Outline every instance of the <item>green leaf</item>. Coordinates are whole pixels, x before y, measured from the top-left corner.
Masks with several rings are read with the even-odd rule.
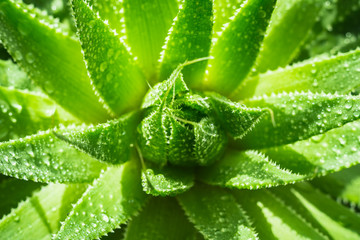
[[[275,195],[267,190],[261,190],[251,191],[243,190],[233,192],[237,200],[242,206],[253,222],[255,229],[258,233],[260,239],[278,240],[279,239],[283,240],[290,239],[328,239],[322,235],[300,216],[290,208]]]
[[[91,87],[80,51],[80,47],[78,42],[72,38],[61,33],[54,22],[35,9],[30,9],[27,5],[9,0],[0,0],[0,39],[11,55],[30,77],[37,84],[52,98],[63,107],[73,114],[86,122],[100,122],[106,120],[109,116],[95,95]]]
[[[0,141],[3,141],[20,137],[35,133],[40,130],[46,130],[60,124],[78,123],[78,120],[48,98],[37,93],[30,92],[6,88],[0,86],[0,122],[2,126],[0,130]]]
[[[159,81],[166,80],[179,64],[192,60],[204,57],[208,57],[210,49],[213,23],[212,21],[213,13],[212,7],[213,7],[212,0],[187,0],[180,6],[180,10],[169,32],[161,58],[161,63]],[[188,85],[191,87],[200,83],[203,77],[203,74],[206,67],[206,61],[201,61],[185,67],[183,70],[184,78]]]
[[[297,142],[293,144],[265,149],[262,151],[282,167],[303,175],[307,175],[312,178],[318,176],[326,175],[330,173],[339,171],[343,169],[360,163],[359,157],[360,155],[360,141],[357,133],[360,131],[360,122],[358,121],[347,124],[340,128],[333,129],[326,133],[321,135],[315,136],[307,140]]]
[[[145,200],[145,195],[141,188],[139,170],[137,164],[133,161],[124,164],[119,167],[110,167],[102,173],[86,191],[76,204],[68,216],[54,239],[78,239],[82,238],[89,239],[93,239],[98,238],[116,228],[121,224],[127,221],[139,211]]]
[[[258,107],[268,109],[270,114],[266,115],[260,122],[253,131],[249,133],[236,144],[242,148],[262,148],[286,144],[305,139],[325,132],[333,128],[339,127],[347,123],[359,119],[360,115],[360,98],[357,96],[350,96],[334,94],[316,93],[296,93],[283,93],[275,95],[260,97],[244,101],[244,104],[249,107]]]
[[[289,206],[297,210],[295,211],[308,221],[310,222],[315,221],[327,232],[323,233],[328,235],[330,239],[360,239],[360,231],[358,226],[360,225],[360,217],[350,210],[331,199],[327,196],[312,188],[310,184],[302,183],[303,184],[298,184],[288,188],[281,188],[273,189],[273,193],[280,198]]]
[[[16,64],[15,64],[10,60],[0,60],[0,86],[7,87],[12,87],[16,89],[20,89],[22,90],[27,89],[32,91],[41,92],[41,90],[36,86],[34,84],[27,76],[24,72],[20,70]]]
[[[92,84],[95,86],[97,95],[105,102],[116,115],[122,114],[139,106],[141,100],[147,89],[147,83],[141,71],[134,62],[128,50],[123,41],[112,31],[107,23],[102,21],[90,8],[83,0],[74,0],[72,3],[74,15],[84,57],[87,63],[87,68],[91,76]]]
[[[230,19],[245,0],[217,0],[215,1],[214,2],[214,21],[213,32],[214,34],[218,34],[220,36],[222,31],[222,27],[226,24],[231,21]]]
[[[352,207],[356,206],[360,206],[360,165],[357,165],[350,168],[319,178],[315,178],[311,183],[315,186],[320,189],[324,192],[330,195],[334,198],[341,200],[346,203],[350,203]]]
[[[296,56],[298,49],[305,39],[319,16],[319,12],[325,4],[325,0],[278,0],[270,21],[260,52],[255,64],[256,72],[261,73],[267,70],[285,66]]]
[[[25,181],[12,178],[7,180],[1,181],[0,186],[0,216],[2,216],[9,213],[11,209],[17,207],[18,203],[21,201],[26,199],[26,197],[31,195],[31,193],[42,186],[42,184],[37,183],[30,181]]]
[[[182,193],[190,189],[194,184],[194,173],[193,169],[189,169],[170,166],[165,166],[162,168],[156,166],[156,165],[147,163],[146,168],[142,170],[142,180],[143,190],[148,194],[156,196],[174,196],[178,194]]]
[[[103,19],[108,22],[109,26],[116,31],[119,37],[125,39],[126,37],[125,25],[124,12],[124,5],[123,1],[113,0],[90,0],[86,1],[92,8],[94,12],[98,13],[101,19]]]
[[[151,198],[139,215],[135,217],[129,224],[126,233],[125,240],[165,240],[170,239],[174,240],[195,239],[197,232],[190,223],[177,203],[175,199],[171,198]]]
[[[230,134],[232,138],[236,139],[240,139],[250,132],[259,121],[265,112],[264,110],[257,108],[248,108],[244,105],[238,103],[232,102],[226,98],[214,93],[207,93],[206,96],[208,96],[213,108],[214,108],[218,118],[221,122],[223,128]]]
[[[156,80],[157,69],[159,64],[158,62],[164,41],[172,22],[178,11],[178,4],[176,0],[125,0],[124,3],[125,21],[127,37],[127,41],[131,48],[133,54],[138,57],[138,61],[150,81],[154,83]]]
[[[87,182],[91,181],[98,176],[100,171],[104,165],[85,154],[71,147],[66,143],[58,139],[52,134],[52,129],[38,134],[15,140],[11,140],[7,142],[0,143],[0,173],[25,180],[31,180],[39,182],[49,182],[72,183]]]
[[[139,122],[139,112],[132,112],[116,120],[112,120],[105,123],[94,126],[63,129],[54,132],[55,135],[62,140],[69,143],[78,149],[81,150],[97,159],[106,163],[115,164],[120,164],[129,160],[131,144],[134,144],[137,123]]]
[[[266,187],[270,187],[292,183],[299,181],[304,180],[305,176],[294,174],[287,170],[282,169],[262,154],[251,150],[241,152],[228,150],[224,157],[211,166],[199,169],[197,177],[202,181],[208,184],[232,188],[245,189],[257,189]]]
[[[252,0],[244,3],[241,8],[237,10],[230,23],[225,26],[224,30],[209,54],[215,58],[209,61],[208,69],[208,73],[204,83],[207,89],[215,90],[225,96],[232,92],[241,82],[246,77],[255,61],[260,48],[261,43],[272,12],[276,1],[274,0]]]
[[[71,204],[75,202],[81,195],[85,189],[85,185],[72,185],[50,184],[39,191],[25,201],[20,203],[18,207],[0,221],[0,235],[2,239],[9,239],[26,240],[31,239],[44,240],[48,240],[52,239],[52,234],[56,233],[60,227],[60,221],[64,220],[68,212],[71,208]]]
[[[333,93],[347,93],[360,86],[359,80],[360,64],[360,49],[358,49],[353,51],[328,58],[317,58],[299,63],[289,67],[277,69],[276,71],[270,71],[260,75],[250,78],[231,95],[233,99],[239,100],[253,96],[259,96],[265,94],[295,91],[305,91]]]
[[[245,214],[241,208],[236,202],[234,198],[231,194],[224,190],[204,185],[197,185],[189,191],[177,197],[180,203],[189,219],[206,239],[256,239],[256,234],[250,226],[250,224]]]

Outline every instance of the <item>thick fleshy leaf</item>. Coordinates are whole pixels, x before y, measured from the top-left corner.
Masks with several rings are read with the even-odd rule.
[[[0,86],[7,87],[11,87],[17,89],[25,90],[25,89],[33,91],[41,92],[41,91],[27,76],[25,72],[21,71],[17,65],[10,60],[0,60]]]
[[[297,142],[293,144],[265,149],[262,151],[282,167],[289,169],[294,172],[305,175],[307,175],[311,178],[324,175],[341,170],[360,163],[360,142],[358,134],[360,130],[360,122],[358,121],[347,124],[342,127],[334,129],[322,135],[315,136],[307,140]]]
[[[136,131],[136,127],[139,121],[139,112],[132,112],[116,120],[112,120],[106,123],[88,127],[88,126],[76,128],[62,129],[53,133],[62,140],[69,143],[78,149],[83,151],[88,154],[101,161],[112,164],[120,164],[129,161],[131,144],[134,144]]]
[[[206,96],[208,96],[213,108],[214,108],[218,118],[221,121],[222,125],[231,136],[232,138],[236,139],[240,139],[245,136],[248,132],[252,130],[259,121],[265,112],[266,111],[258,108],[248,108],[244,105],[237,103],[233,102],[222,96],[217,94],[211,93],[207,93]]]
[[[358,49],[344,54],[342,53],[336,56],[328,58],[317,58],[300,63],[284,68],[277,69],[276,71],[270,71],[260,75],[250,78],[231,95],[232,99],[238,100],[250,97],[254,95],[259,96],[265,94],[277,93],[294,91],[308,91],[317,92],[322,91],[328,93],[348,93],[360,86],[360,49]]]
[[[356,206],[360,207],[360,165],[357,165],[350,168],[319,178],[315,178],[311,183],[315,186],[320,189],[324,192],[331,195],[332,197],[342,201],[346,203],[349,203],[352,207]]]
[[[73,0],[72,4],[77,27],[83,53],[87,64],[87,68],[91,77],[92,83],[96,89],[96,92],[115,114],[119,115],[127,111],[132,110],[140,105],[140,102],[147,89],[147,83],[141,71],[133,60],[129,52],[122,39],[113,32],[108,25],[99,18],[83,0]]]
[[[261,43],[272,12],[275,4],[276,0],[254,0],[250,1],[246,1],[241,8],[237,10],[234,16],[232,17],[233,21],[228,24],[212,49],[210,55],[215,58],[209,61],[208,69],[208,73],[204,83],[208,89],[216,91],[226,96],[234,90],[248,74],[255,61],[260,48]]]
[[[174,196],[178,194],[182,193],[186,191],[194,185],[194,173],[193,169],[188,169],[170,166],[165,166],[161,169],[153,164],[150,166],[148,162],[146,168],[142,170],[142,185],[145,192],[152,195],[157,196]]]
[[[286,144],[305,139],[325,132],[333,128],[336,128],[360,118],[360,97],[334,94],[327,94],[323,93],[315,94],[309,92],[305,93],[284,93],[275,95],[260,97],[244,101],[245,105],[251,107],[260,107],[264,109],[269,109],[269,114],[265,116],[255,128],[242,139],[237,144],[243,148],[262,148]]]
[[[185,212],[189,219],[206,239],[215,239],[213,240],[222,239],[256,239],[256,234],[251,227],[246,215],[241,208],[236,202],[234,198],[231,194],[224,190],[209,186],[199,184],[189,191],[179,196],[178,199]]]
[[[112,29],[116,30],[117,34],[122,38],[126,38],[125,26],[124,11],[123,1],[113,0],[87,0],[87,2],[92,8],[94,12],[98,13],[102,20],[108,21],[108,23]]]
[[[42,184],[30,181],[25,181],[17,179],[11,178],[13,179],[8,179],[0,182],[0,217],[1,217],[5,214],[11,213],[10,212],[12,208],[16,208],[19,202],[26,199],[26,197],[31,196],[32,192],[38,189],[42,186]]]
[[[269,69],[272,70],[287,65],[295,56],[299,47],[304,41],[319,16],[319,13],[326,1],[324,0],[278,0],[270,22],[258,57],[255,63],[256,72],[262,73]]]
[[[215,1],[214,2],[214,22],[213,33],[221,35],[222,29],[225,23],[226,24],[231,21],[231,17],[233,16],[237,9],[239,9],[241,5],[245,0],[217,0]]]
[[[258,234],[260,239],[278,240],[279,239],[327,239],[327,237],[322,235],[293,210],[284,204],[278,197],[267,190],[259,190],[253,191],[243,190],[234,192],[233,192],[237,200],[242,206],[253,222],[254,227]]]
[[[127,37],[127,41],[131,48],[132,52],[138,59],[138,61],[148,78],[151,82],[155,82],[160,54],[166,36],[174,18],[178,11],[178,4],[176,0],[125,0],[124,5],[125,21]]]
[[[210,49],[212,33],[212,28],[213,24],[212,19],[213,15],[212,4],[213,0],[187,0],[180,6],[180,10],[169,32],[160,61],[161,61],[159,80],[160,81],[166,80],[179,64],[192,60],[205,57],[208,57]],[[191,87],[200,83],[203,78],[203,74],[206,66],[206,61],[202,61],[185,67],[183,70],[184,78],[188,85]]]
[[[2,0],[0,3],[0,38],[2,42],[17,63],[21,66],[34,82],[35,82],[52,98],[59,104],[79,118],[87,122],[96,122],[103,121],[109,117],[102,105],[94,94],[90,84],[80,50],[79,43],[72,38],[61,33],[57,27],[56,23],[35,9],[31,9],[26,5],[20,2],[15,2],[11,0]]]
[[[76,123],[80,121],[72,116],[50,99],[45,96],[40,95],[36,93],[6,88],[0,86],[0,122],[1,126],[0,131],[0,141],[4,141],[33,134],[40,130],[46,130],[60,124]]]
[[[26,240],[30,239],[45,240],[52,240],[52,234],[56,233],[60,227],[59,223],[65,219],[66,215],[71,208],[71,204],[77,201],[85,189],[85,185],[72,185],[50,184],[39,191],[25,201],[20,203],[18,207],[0,221],[0,235],[2,239],[9,239]]]
[[[290,171],[282,169],[262,154],[251,150],[241,152],[228,150],[225,156],[214,164],[208,167],[200,169],[197,177],[202,181],[208,184],[217,185],[224,187],[243,189],[257,189],[266,187],[270,187],[292,183],[303,180],[307,177],[305,176],[291,173]]]
[[[79,183],[91,181],[98,176],[100,171],[104,165],[84,153],[77,150],[54,136],[51,130],[16,140],[11,140],[7,142],[0,143],[0,173],[21,179],[42,182]]]
[[[311,185],[307,183],[302,183],[290,187],[282,188],[275,188],[272,190],[273,194],[280,198],[287,205],[291,207],[306,220],[316,227],[320,226],[324,235],[328,235],[329,239],[360,239],[360,231],[358,226],[360,225],[360,216],[333,200],[332,199],[311,187]]]
[[[175,199],[171,198],[151,198],[142,211],[129,223],[126,233],[125,240],[166,240],[170,239],[173,240],[196,239],[197,231],[189,222],[187,218]]]
[[[75,239],[95,239],[109,232],[113,229],[117,228],[120,224],[125,223],[134,215],[138,212],[144,203],[145,199],[145,194],[141,189],[139,166],[133,161],[124,164],[119,167],[110,167],[102,173],[100,177],[90,186],[76,204],[68,216],[54,239],[56,240]]]

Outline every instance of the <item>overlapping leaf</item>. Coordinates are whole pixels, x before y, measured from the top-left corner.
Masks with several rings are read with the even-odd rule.
[[[139,167],[133,160],[118,167],[111,167],[104,171],[101,175],[86,191],[76,204],[64,222],[59,231],[54,239],[76,239],[80,238],[93,239],[98,238],[118,227],[120,224],[125,223],[134,215],[138,212],[144,203],[145,199],[145,194],[141,188]]]
[[[10,239],[25,240],[29,239],[48,240],[52,239],[52,234],[56,233],[60,227],[59,223],[65,219],[66,215],[71,208],[71,204],[75,202],[81,195],[85,189],[86,185],[79,184],[73,185],[50,184],[39,191],[25,201],[20,203],[18,207],[0,221],[0,235],[2,239]]]
[[[302,183],[289,187],[272,189],[272,192],[289,206],[294,209],[301,217],[305,219],[324,234],[333,239],[360,239],[360,231],[358,227],[360,224],[360,217],[350,210],[331,199],[317,190],[311,187],[311,185],[306,183]]]
[[[139,112],[132,112],[116,120],[113,120],[96,126],[73,128],[63,129],[53,132],[57,137],[69,143],[78,149],[83,151],[88,154],[101,161],[112,164],[120,164],[129,160],[130,154],[130,147],[134,144],[135,138],[136,127],[139,120]]]
[[[341,200],[346,203],[350,203],[352,207],[356,206],[360,207],[360,164],[336,173],[330,174],[321,178],[317,178],[312,181],[312,184],[326,193],[330,195],[334,198]]]
[[[16,140],[0,143],[0,173],[21,179],[30,180],[41,182],[49,182],[72,183],[87,182],[91,181],[98,176],[100,171],[105,166],[86,154],[82,153],[54,136],[51,130]]]
[[[165,240],[171,238],[172,240],[195,239],[199,240],[204,238],[197,238],[198,233],[190,223],[177,203],[175,199],[171,198],[152,198],[147,204],[139,215],[135,217],[129,224],[126,233],[125,240]]]
[[[178,4],[176,0],[125,0],[124,5],[125,21],[127,37],[127,41],[131,48],[133,54],[138,57],[138,61],[150,81],[155,82],[160,54],[166,36],[174,18],[178,11]]]
[[[317,19],[320,11],[323,7],[326,1],[324,0],[278,0],[268,28],[260,51],[255,64],[256,72],[261,73],[267,70],[273,70],[277,68],[286,66],[295,56],[300,46],[304,41]]]
[[[77,25],[77,29],[85,59],[87,63],[87,68],[90,74],[92,82],[96,89],[96,92],[117,116],[139,106],[141,99],[145,93],[147,86],[145,79],[142,72],[134,62],[128,50],[123,41],[112,31],[108,25],[99,18],[83,0],[74,0],[72,3],[74,15]]]
[[[314,94],[309,92],[307,93],[286,93],[256,98],[244,101],[244,104],[249,107],[260,107],[264,109],[269,109],[269,114],[263,118],[253,131],[249,133],[237,143],[244,148],[263,148],[290,143],[323,133],[333,128],[336,128],[360,118],[360,98],[357,96],[352,96],[333,94]]]
[[[223,32],[212,49],[210,55],[214,57],[214,59],[209,61],[209,67],[206,81],[204,82],[207,86],[207,88],[218,92],[226,96],[236,87],[239,85],[249,72],[254,62],[259,51],[262,40],[276,1],[272,0],[260,1],[262,0],[254,0],[252,1],[248,1],[242,5],[241,9],[237,10],[232,20]]]
[[[238,100],[253,96],[259,96],[263,94],[278,93],[285,91],[307,91],[318,92],[323,91],[329,93],[348,93],[358,87],[359,87],[360,73],[360,49],[356,50],[328,58],[317,58],[274,71],[270,71],[260,75],[250,78],[232,94],[232,98]]]
[[[232,102],[224,97],[220,95],[212,93],[207,93],[206,96],[208,96],[213,108],[216,113],[218,118],[222,124],[223,128],[235,139],[240,139],[245,136],[248,132],[252,130],[259,121],[265,112],[264,110],[260,109],[252,108],[252,109],[238,103]]]
[[[6,88],[0,86],[0,121],[1,125],[0,132],[0,141],[4,141],[33,134],[40,130],[46,130],[54,127],[61,123],[64,124],[75,123],[79,122],[78,120],[55,103],[50,99],[45,96],[40,95],[36,93]]]
[[[282,239],[327,239],[327,237],[321,234],[289,207],[277,197],[267,190],[249,191],[244,190],[233,192],[237,200],[242,206],[249,216],[250,220],[254,221],[253,225],[260,239],[267,239],[271,240]]]
[[[187,61],[204,57],[208,57],[210,49],[213,23],[212,20],[213,13],[212,9],[213,5],[211,0],[188,0],[183,3],[170,31],[162,54],[159,81],[166,80],[179,64],[181,64]],[[206,66],[206,62],[198,62],[184,68],[183,70],[184,78],[190,87],[198,84],[202,80],[204,71]]]
[[[96,122],[103,121],[109,117],[102,105],[100,104],[91,87],[80,51],[80,47],[78,42],[72,38],[61,33],[57,27],[56,23],[35,9],[30,9],[27,5],[9,0],[2,0],[0,3],[1,7],[0,18],[0,39],[9,52],[30,77],[35,82],[52,98],[67,110],[86,122]]]
[[[324,175],[350,167],[359,163],[360,149],[360,142],[358,137],[358,133],[360,129],[360,122],[356,121],[345,125],[343,127],[334,129],[324,134],[313,137],[307,140],[297,142],[293,144],[265,149],[262,151],[282,167],[289,169],[294,172],[312,177]]]
[[[189,191],[177,197],[179,201],[189,219],[206,239],[256,239],[256,234],[252,228],[245,214],[241,208],[236,202],[234,198],[231,194],[224,190],[204,185],[198,185]]]
[[[298,175],[282,169],[262,154],[251,150],[242,152],[229,150],[223,158],[212,165],[208,167],[200,169],[198,177],[200,180],[208,184],[232,188],[245,189],[257,189],[266,187],[270,187],[292,183],[306,179],[306,176]]]
[[[184,192],[191,188],[194,184],[194,173],[193,169],[189,169],[170,166],[166,166],[162,168],[154,166],[149,167],[147,163],[147,167],[142,171],[142,180],[143,190],[148,194],[156,196],[174,196]]]

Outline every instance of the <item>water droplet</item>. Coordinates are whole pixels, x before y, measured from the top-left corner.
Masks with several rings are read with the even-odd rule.
[[[33,53],[29,52],[30,53],[27,53],[25,57],[27,62],[30,64],[34,63],[35,59]]]
[[[101,217],[103,221],[108,222],[109,222],[109,217],[105,214],[101,214]]]
[[[104,62],[100,64],[100,71],[103,72],[105,71],[107,67],[107,64],[108,63]]]
[[[15,58],[15,60],[19,61],[22,60],[23,57],[20,51],[18,50],[16,50],[14,54]]]

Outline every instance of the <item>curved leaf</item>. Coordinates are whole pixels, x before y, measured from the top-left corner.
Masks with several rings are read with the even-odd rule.
[[[158,61],[163,45],[169,29],[171,26],[172,22],[178,11],[178,4],[176,0],[125,0],[124,5],[125,21],[127,37],[127,41],[131,48],[133,54],[138,57],[138,61],[150,81],[154,83],[156,80],[157,69],[159,64]]]
[[[360,143],[358,133],[360,130],[360,122],[358,121],[347,124],[342,127],[331,130],[324,134],[313,137],[307,140],[297,142],[293,144],[265,149],[262,151],[282,167],[289,169],[294,172],[312,177],[326,175],[360,163]]]
[[[46,130],[55,127],[61,123],[63,124],[76,123],[80,121],[68,113],[50,99],[45,96],[40,95],[36,93],[6,88],[0,86],[0,121],[1,125],[0,134],[0,141],[4,141],[33,134],[40,130]]]
[[[25,201],[20,203],[18,207],[0,221],[0,235],[2,239],[9,239],[26,240],[30,239],[45,240],[52,240],[52,234],[56,233],[60,227],[59,222],[64,220],[68,212],[71,208],[71,204],[75,202],[81,195],[87,186],[78,184],[74,185],[51,184],[46,186]]]
[[[112,167],[105,170],[97,180],[87,189],[83,195],[75,205],[61,227],[54,240],[77,239],[81,238],[92,239],[98,238],[116,228],[121,224],[127,221],[139,211],[145,200],[145,195],[141,188],[139,170],[137,164],[133,161],[124,164],[119,167]]]
[[[223,127],[234,139],[240,139],[250,132],[259,121],[262,117],[265,112],[264,110],[257,108],[248,108],[244,105],[238,103],[232,102],[224,97],[220,95],[212,93],[207,93],[206,95],[214,108],[218,118],[221,122]]]
[[[350,96],[334,94],[317,94],[309,93],[284,93],[276,95],[265,96],[244,101],[245,105],[251,107],[258,107],[266,109],[270,109],[268,115],[263,118],[253,131],[249,133],[242,139],[237,144],[243,148],[262,148],[286,144],[305,139],[325,132],[333,128],[336,128],[360,118],[360,97],[356,96]]]
[[[108,25],[99,18],[83,0],[73,0],[72,3],[74,15],[84,57],[87,63],[87,68],[91,76],[92,84],[96,87],[96,92],[115,114],[119,115],[127,111],[132,110],[140,105],[140,102],[147,89],[147,85],[144,77],[141,71],[134,62],[123,41],[112,31]]]
[[[236,202],[234,197],[229,193],[224,190],[204,185],[196,185],[193,189],[177,197],[180,203],[189,219],[206,239],[212,239],[216,240],[227,239],[256,239],[256,234],[251,227],[246,215],[241,208]]]
[[[306,179],[306,176],[304,176],[292,173],[288,170],[282,169],[262,154],[251,150],[242,152],[228,150],[225,156],[220,160],[211,166],[200,169],[197,177],[202,181],[208,184],[232,188],[245,189],[257,189],[266,187],[270,187],[292,183]]]
[[[192,60],[204,57],[208,57],[211,43],[212,29],[213,24],[212,19],[213,13],[212,6],[213,8],[212,0],[187,0],[180,6],[180,10],[174,21],[173,25],[170,30],[160,59],[161,63],[159,81],[166,80],[179,64]],[[185,67],[182,71],[184,75],[184,79],[190,87],[199,84],[203,77],[203,73],[207,63],[203,61]]]
[[[260,239],[278,240],[279,239],[328,239],[315,229],[299,215],[290,208],[275,195],[266,190],[247,191],[243,190],[233,192],[237,200],[243,207],[250,219],[254,221],[253,226],[258,233]]]
[[[99,162],[71,147],[66,143],[58,139],[53,135],[51,130],[16,140],[0,143],[0,173],[21,179],[42,182],[78,183],[91,181],[98,176],[100,171],[105,166]]]
[[[215,58],[210,60],[208,66],[208,73],[204,82],[207,89],[214,90],[226,96],[233,91],[233,89],[239,85],[249,72],[256,59],[267,26],[276,1],[276,0],[254,0],[250,1],[246,1],[239,10],[238,9],[232,18],[233,20],[227,25],[209,54]]]
[[[256,72],[261,73],[267,70],[272,70],[287,65],[295,56],[299,47],[303,43],[319,16],[320,11],[323,7],[326,1],[324,0],[278,0],[270,21],[259,55],[255,63]]]
[[[31,9],[25,4],[11,0],[0,0],[0,39],[11,55],[31,78],[35,82],[52,98],[64,108],[79,118],[87,122],[100,122],[106,120],[109,116],[95,95],[91,87],[80,50],[80,46],[77,41],[59,31],[55,22],[35,9]]]
[[[360,86],[360,49],[358,49],[353,51],[328,58],[317,58],[293,65],[285,68],[281,68],[274,71],[270,71],[248,79],[244,84],[234,91],[231,95],[232,99],[242,99],[254,96],[260,96],[264,94],[276,93],[295,91],[305,91],[333,93],[348,93],[356,88]]]
[[[170,238],[173,240],[196,239],[197,232],[192,225],[191,225],[178,204],[174,198],[151,198],[139,215],[135,217],[129,224],[126,233],[125,240],[166,240]]]
[[[293,208],[301,216],[319,229],[323,228],[321,232],[326,235],[331,239],[360,239],[360,231],[358,227],[360,224],[360,216],[345,207],[313,188],[307,183],[302,183],[286,188],[277,188],[272,190],[273,194],[277,196],[289,206]]]
[[[106,123],[95,126],[75,128],[61,129],[58,131],[54,131],[55,136],[90,155],[97,159],[106,163],[115,164],[120,164],[129,161],[131,144],[133,144],[135,140],[136,127],[139,120],[139,112],[133,112],[122,117],[116,120],[112,120]]]
[[[311,183],[315,186],[320,189],[324,192],[339,200],[341,200],[346,203],[350,203],[352,207],[356,206],[360,207],[360,164],[352,167],[320,178],[315,178]]]
[[[177,167],[167,166],[160,168],[154,165],[150,167],[148,165],[142,172],[142,180],[143,190],[148,194],[156,196],[174,196],[178,194],[182,193],[190,189],[194,184],[194,173],[193,169],[186,169]]]

